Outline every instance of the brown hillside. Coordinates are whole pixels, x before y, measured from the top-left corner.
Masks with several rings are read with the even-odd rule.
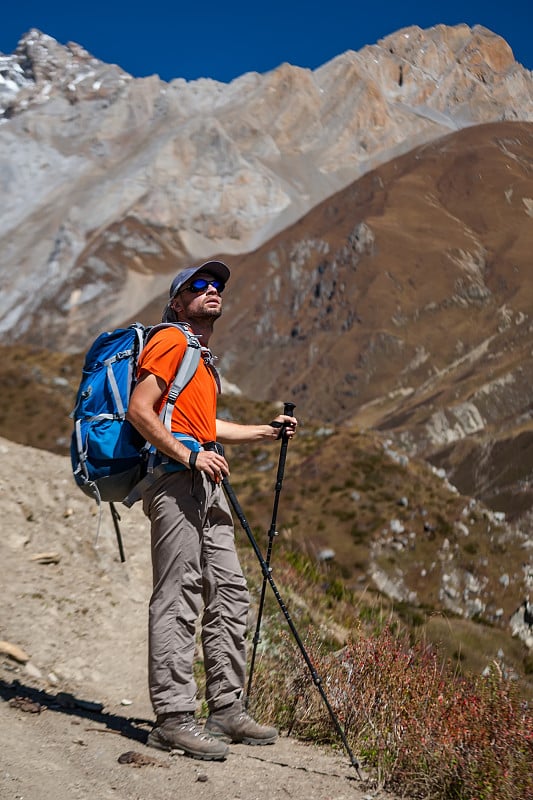
[[[353,418],[365,406],[391,394],[412,395],[430,382],[432,393],[441,392],[459,376],[461,364],[468,363],[484,384],[487,364],[500,349],[498,343],[517,346],[519,332],[527,330],[533,283],[529,280],[533,234],[533,124],[503,123],[469,128],[422,147],[371,172],[313,210],[300,221],[252,254],[232,259],[233,278],[215,343],[224,371],[247,395],[265,398],[292,397],[302,412],[330,421]],[[384,418],[383,407],[377,412],[367,412],[370,425]],[[471,364],[477,347],[487,354]]]
[[[533,378],[531,312],[532,303],[531,254],[533,247],[533,125],[526,123],[502,123],[469,128],[422,147],[375,170],[324,203],[255,253],[231,261],[234,271],[225,314],[214,343],[222,355],[222,367],[247,395],[270,399],[294,399],[301,415],[329,422],[349,422],[390,432],[406,449],[445,467],[460,490],[480,497],[490,505],[516,518],[531,507],[530,481],[533,474],[530,386]]]

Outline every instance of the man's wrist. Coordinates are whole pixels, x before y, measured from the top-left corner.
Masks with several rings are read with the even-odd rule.
[[[198,451],[191,451],[189,456],[188,463],[190,469],[192,470],[196,470],[196,462],[198,454]]]

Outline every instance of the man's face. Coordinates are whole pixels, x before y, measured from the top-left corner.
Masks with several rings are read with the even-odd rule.
[[[200,272],[193,277],[179,292],[173,302],[173,307],[178,314],[181,321],[216,319],[222,314],[222,301],[219,291],[210,281],[220,282],[216,278],[208,273]],[[203,280],[208,282],[205,288],[195,282]]]

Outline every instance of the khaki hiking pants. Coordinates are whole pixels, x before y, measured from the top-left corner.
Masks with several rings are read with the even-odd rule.
[[[149,689],[155,714],[174,712],[195,712],[196,706],[197,686],[193,675],[196,623],[201,612],[201,632],[206,680],[206,701],[211,711],[233,702],[243,695],[246,672],[245,632],[249,601],[248,591],[235,548],[233,521],[222,487],[213,483],[204,473],[186,470],[165,474],[143,493],[143,510],[151,522],[151,545],[153,576],[153,591],[149,608]]]

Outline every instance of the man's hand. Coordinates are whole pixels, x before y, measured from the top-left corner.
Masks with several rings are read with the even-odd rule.
[[[224,477],[229,476],[230,472],[228,463],[224,456],[212,450],[202,450],[197,453],[194,469],[204,472],[216,483],[220,483]]]
[[[278,439],[284,436],[290,439],[295,435],[298,422],[295,417],[282,414],[274,419],[270,424],[272,431],[272,438]]]

